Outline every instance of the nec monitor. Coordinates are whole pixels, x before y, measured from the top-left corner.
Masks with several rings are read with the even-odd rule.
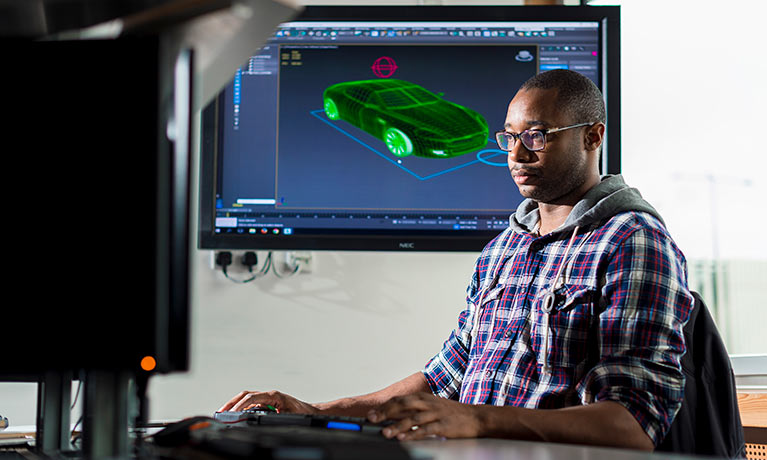
[[[509,174],[505,153],[496,146],[492,134],[503,127],[508,103],[521,84],[536,73],[561,68],[577,70],[595,82],[605,95],[608,116],[606,141],[601,155],[602,173],[620,173],[619,7],[390,7],[308,7],[298,19],[280,25],[266,45],[237,70],[230,85],[202,112],[200,246],[204,249],[293,249],[477,251],[508,225],[508,217],[523,200]]]

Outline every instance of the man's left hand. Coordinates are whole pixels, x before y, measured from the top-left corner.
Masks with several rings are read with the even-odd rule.
[[[368,419],[373,422],[381,422],[387,420],[396,420],[384,429],[382,434],[388,438],[396,438],[400,440],[411,440],[420,439],[430,436],[454,438],[479,437],[481,432],[481,419],[479,415],[479,407],[441,398],[428,393],[419,393],[411,395],[393,398],[377,409],[369,412]]]

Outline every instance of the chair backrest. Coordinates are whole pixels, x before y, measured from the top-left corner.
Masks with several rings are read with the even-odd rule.
[[[681,361],[682,368],[686,379],[684,399],[667,435],[657,450],[702,455],[708,455],[732,458],[745,458],[745,446],[743,429],[739,412],[735,380],[729,356],[713,320],[702,298],[697,292],[692,292],[694,299],[693,309],[689,320],[683,330],[687,350]]]

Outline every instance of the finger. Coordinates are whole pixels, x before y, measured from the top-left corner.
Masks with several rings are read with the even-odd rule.
[[[406,434],[418,429],[418,427],[432,423],[438,419],[436,412],[420,412],[404,418],[386,427],[382,430],[382,434],[387,438],[397,437],[402,434]]]
[[[411,430],[414,425],[411,419],[405,418],[383,428],[382,433],[384,437],[388,438],[392,438],[397,436],[406,431]]]
[[[397,435],[398,440],[402,441],[423,439],[430,436],[440,435],[444,425],[439,420],[431,423],[419,425],[410,430]]]
[[[273,397],[265,393],[250,393],[239,402],[233,406],[231,410],[236,411],[243,411],[254,405],[271,405],[279,408],[279,404],[275,401]]]
[[[390,419],[401,419],[410,415],[416,412],[430,410],[431,395],[409,395],[407,396],[393,398],[368,414],[369,419],[374,422]]]
[[[239,393],[222,406],[218,411],[219,412],[229,411],[233,407],[241,400],[250,392],[246,390]]]
[[[242,411],[248,406],[253,403],[250,402],[251,395],[246,395],[234,404],[230,409],[232,411]]]

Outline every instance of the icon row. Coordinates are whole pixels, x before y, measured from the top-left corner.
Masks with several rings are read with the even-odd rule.
[[[435,32],[440,32],[445,35],[464,37],[549,37],[556,36],[556,32],[552,31],[524,30],[526,31],[506,30],[457,30],[429,31],[427,32],[419,30],[393,30],[389,29],[375,30],[362,30],[356,29],[352,31],[345,30],[341,32],[334,30],[279,30],[275,32],[275,37],[300,37],[304,36],[321,37],[335,37],[340,34],[347,35],[377,37],[393,37],[427,35],[436,35]]]
[[[275,235],[293,235],[293,228],[262,227],[258,228],[251,227],[251,228],[236,227],[238,228],[217,228],[215,233],[239,234],[243,234],[247,233],[253,235],[266,235],[270,234]]]

